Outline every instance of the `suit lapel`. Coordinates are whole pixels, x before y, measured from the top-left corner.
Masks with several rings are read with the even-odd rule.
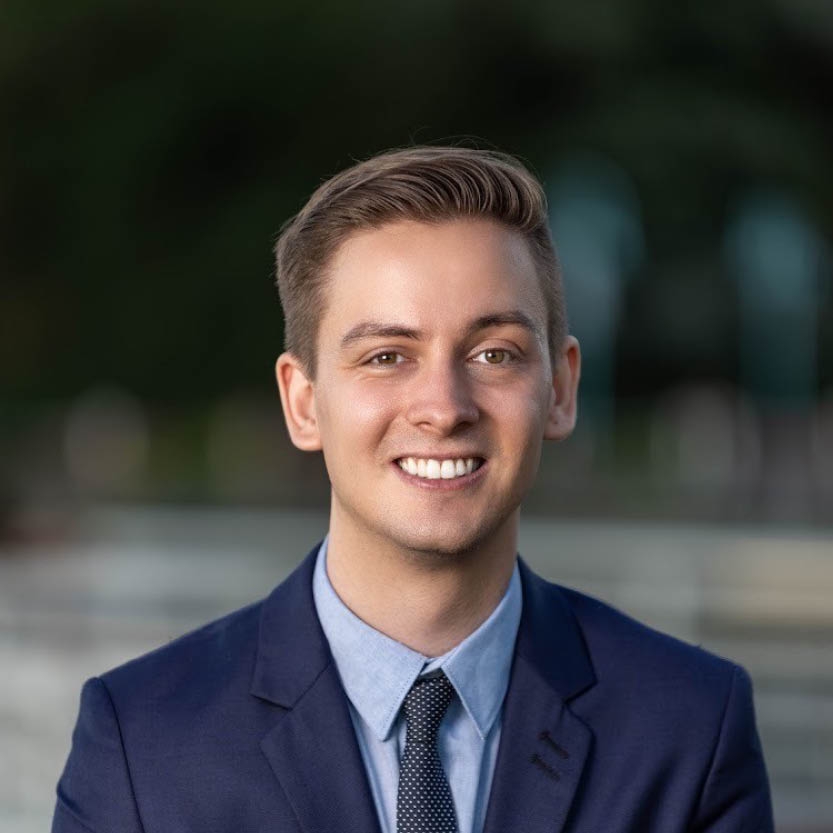
[[[558,833],[563,830],[592,743],[592,735],[587,726],[574,716],[563,702],[523,658],[517,658],[513,670],[513,677],[504,707],[500,745],[484,829],[484,833],[503,833],[510,830],[521,830],[525,833]]]
[[[261,747],[302,828],[309,833],[379,833],[379,823],[349,712],[348,703],[316,614],[312,594],[312,576],[317,546],[298,569],[265,601],[261,620],[258,655],[251,691],[253,695],[280,706],[276,724],[261,741]]]
[[[593,685],[595,678],[578,626],[559,588],[542,581],[521,564],[524,599],[524,607],[502,720],[501,739],[483,833],[502,833],[507,830],[522,830],[526,833],[559,833],[564,830],[592,744],[592,731],[569,710],[568,701]]]
[[[333,664],[324,671],[313,686],[262,741],[261,746],[290,803],[304,830],[310,833],[370,833],[378,830],[378,821],[342,688]]]

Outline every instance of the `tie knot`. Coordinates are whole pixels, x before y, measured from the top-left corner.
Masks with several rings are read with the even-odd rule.
[[[438,675],[419,679],[415,682],[406,696],[402,707],[407,729],[407,743],[433,744],[440,724],[454,695],[454,688],[444,673],[440,672]]]

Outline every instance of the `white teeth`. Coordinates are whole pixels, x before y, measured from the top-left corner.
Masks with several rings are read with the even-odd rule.
[[[398,459],[398,465],[409,474],[426,479],[452,479],[470,474],[479,467],[476,458],[462,458],[441,460],[430,458],[417,458],[410,457]]]

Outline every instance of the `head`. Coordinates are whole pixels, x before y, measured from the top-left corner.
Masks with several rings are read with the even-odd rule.
[[[561,275],[549,230],[545,195],[538,180],[514,158],[502,153],[462,147],[439,147],[425,146],[385,152],[349,168],[323,183],[296,216],[285,224],[275,246],[277,282],[285,320],[285,349],[299,358],[309,377],[315,378],[319,327],[328,303],[328,269],[341,245],[358,231],[376,229],[399,220],[435,224],[455,219],[484,219],[494,221],[519,234],[528,244],[546,305],[548,347],[553,360],[566,336],[567,330]]]
[[[505,560],[513,558],[520,502],[534,480],[543,439],[564,439],[573,428],[580,359],[577,341],[566,333],[560,278],[547,226],[544,196],[537,181],[512,159],[496,153],[450,148],[424,148],[388,153],[354,167],[324,184],[282,233],[277,246],[278,278],[287,321],[287,351],[277,359],[276,374],[290,438],[300,450],[322,451],[331,483],[331,540],[352,540],[354,551],[392,547],[398,552],[469,556],[486,548]]]

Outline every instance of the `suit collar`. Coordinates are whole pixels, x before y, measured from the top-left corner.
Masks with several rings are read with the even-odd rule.
[[[561,588],[546,581],[531,571],[523,561],[519,559],[520,570],[523,590],[523,610],[515,653],[525,658],[541,678],[566,702],[595,684],[596,678],[581,630]]]
[[[292,708],[323,671],[333,661],[315,610],[312,593],[312,576],[319,545],[315,546],[292,574],[264,600],[261,616],[256,663],[251,686],[251,694],[287,708]]]

